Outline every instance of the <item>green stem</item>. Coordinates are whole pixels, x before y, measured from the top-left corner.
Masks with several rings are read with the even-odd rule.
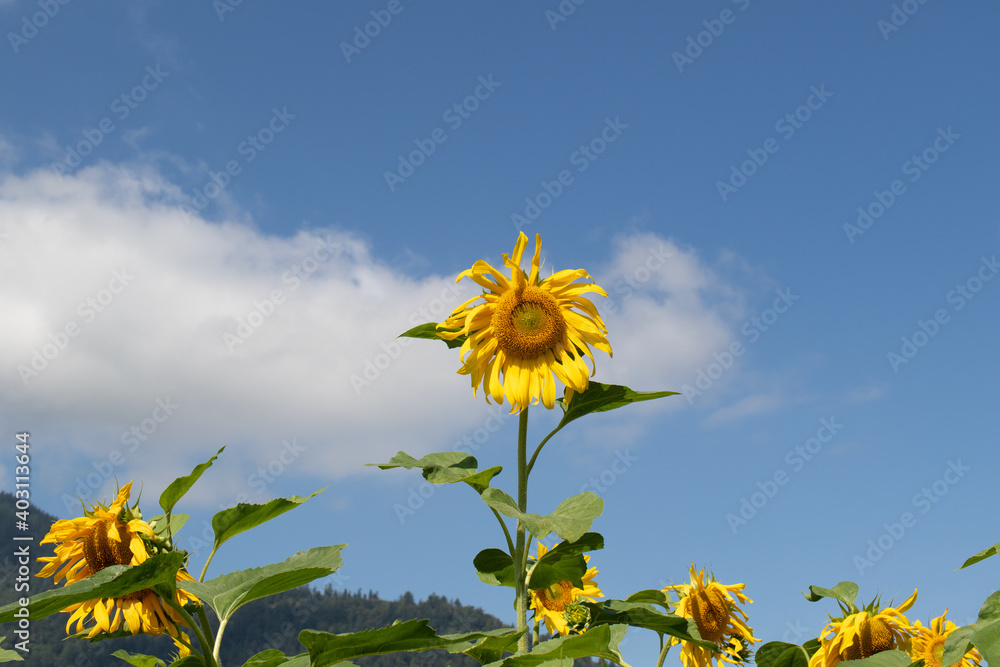
[[[545,437],[536,448],[527,466],[526,474],[529,475],[542,448],[555,433],[561,428],[561,424]]]
[[[188,612],[179,604],[174,600],[167,598],[162,598],[165,603],[178,612],[195,635],[201,647],[203,656],[205,659],[207,667],[220,667],[220,664],[213,658],[211,653],[212,645],[210,641],[198,626]]]
[[[220,658],[221,642],[224,630],[229,619],[221,619],[219,628],[215,638],[215,645],[213,649],[213,659],[221,666]]]
[[[525,652],[530,651],[530,640],[527,630],[527,604],[526,571],[527,551],[525,526],[522,521],[518,520],[516,532],[517,543],[514,556],[515,564],[515,582],[516,598],[515,602],[517,629],[525,632],[518,640],[518,650]],[[526,405],[520,413],[518,436],[518,506],[521,512],[525,513],[527,509],[527,486],[528,472],[526,460],[528,408]]]
[[[670,642],[665,642],[662,634],[660,634],[661,651],[657,662],[655,667],[662,667],[662,666],[670,647]]]
[[[203,604],[198,604],[197,611],[199,621],[207,639],[211,638],[213,634],[211,626]]]
[[[493,508],[491,508],[502,528],[508,545],[508,549],[514,559],[515,547],[508,529],[503,519],[497,510]]]
[[[199,583],[203,582],[205,576],[209,565],[216,551],[214,546],[212,550],[209,555],[209,556],[204,565],[200,575],[199,580],[198,578]]]

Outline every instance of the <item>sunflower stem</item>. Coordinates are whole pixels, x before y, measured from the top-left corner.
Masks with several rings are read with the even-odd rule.
[[[526,530],[522,521],[518,519],[516,538],[517,542],[514,557],[516,563],[515,570],[516,607],[517,629],[524,632],[518,641],[518,650],[524,652],[530,651],[531,644],[527,629],[527,606],[526,567],[527,555]],[[525,513],[527,509],[527,492],[528,470],[526,462],[528,411],[528,406],[524,406],[519,418],[518,441],[518,506],[521,512]]]
[[[506,539],[509,551],[513,559],[515,552],[515,546],[508,529],[503,519],[497,510],[493,508],[491,508],[502,528]]]
[[[560,425],[546,436],[539,444],[536,448],[530,460],[527,465],[526,475],[529,475],[541,450],[548,441],[561,427],[562,423],[560,421]]]
[[[197,638],[202,650],[203,657],[205,658],[207,667],[221,667],[217,660],[215,660],[211,653],[212,644],[205,635],[188,612],[184,610],[183,606],[179,604],[174,600],[167,598],[162,598],[164,602],[176,611],[185,621]],[[211,637],[210,629],[208,633]]]
[[[206,574],[209,565],[213,558],[216,551],[216,549],[214,546],[204,565],[199,578],[199,583],[202,583]]]
[[[220,625],[215,638],[215,644],[213,650],[213,658],[217,664],[221,667],[220,654],[221,646],[221,642],[224,630],[229,619],[220,619]]]
[[[670,642],[665,642],[662,634],[660,634],[659,637],[661,649],[658,660],[655,667],[662,667],[664,661],[668,652],[670,646]]]

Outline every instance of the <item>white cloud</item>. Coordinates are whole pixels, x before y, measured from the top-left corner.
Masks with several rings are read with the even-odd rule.
[[[715,425],[736,419],[772,412],[785,406],[787,402],[779,396],[772,394],[756,394],[743,397],[734,404],[714,410],[705,423]]]
[[[455,287],[453,273],[467,267],[442,267],[447,273],[415,279],[377,259],[376,250],[346,230],[318,229],[288,238],[269,236],[244,223],[188,221],[178,207],[184,195],[153,168],[99,164],[62,178],[49,171],[0,178],[0,215],[7,237],[0,246],[0,307],[1,427],[31,429],[33,441],[60,455],[46,459],[48,484],[84,481],[118,451],[122,460],[110,463],[120,480],[139,473],[148,488],[158,489],[228,443],[225,459],[242,474],[217,476],[196,495],[207,504],[248,491],[250,473],[279,460],[293,474],[327,479],[360,473],[364,463],[386,460],[400,449],[416,454],[441,449],[485,423],[487,405],[471,396],[467,377],[457,377],[458,353],[436,342],[394,338],[399,332],[428,319],[438,320],[474,292],[470,280]],[[598,351],[598,379],[646,389],[674,388],[732,336],[731,327],[741,312],[740,299],[695,254],[653,234],[621,238],[607,267],[598,273],[618,305],[606,316],[615,352],[613,361]],[[662,245],[672,256],[629,294],[613,292],[616,281],[644,266],[649,247]],[[161,404],[176,404],[168,417]]]

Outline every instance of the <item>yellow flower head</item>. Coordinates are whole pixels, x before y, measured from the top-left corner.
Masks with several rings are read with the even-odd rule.
[[[544,620],[548,632],[553,635],[557,632],[562,635],[570,633],[570,625],[567,621],[566,614],[568,606],[573,626],[577,626],[580,619],[581,610],[572,606],[582,599],[592,602],[598,597],[604,597],[602,592],[593,581],[598,572],[597,568],[589,568],[582,577],[582,588],[574,586],[570,581],[557,582],[545,589],[530,591],[531,595],[530,609],[534,610],[535,618]],[[548,552],[548,547],[539,542],[537,548],[536,562]],[[585,555],[585,560],[589,562],[589,556]]]
[[[463,364],[458,373],[470,375],[474,394],[482,384],[488,403],[491,396],[498,403],[509,400],[512,414],[540,401],[550,410],[554,407],[557,379],[566,386],[566,399],[585,390],[594,371],[587,366],[585,355],[595,362],[590,346],[612,355],[605,326],[592,302],[581,295],[591,291],[607,297],[602,287],[592,283],[576,283],[577,278],[592,279],[584,269],[558,271],[544,281],[539,277],[541,242],[538,234],[529,274],[519,267],[529,239],[522,231],[517,240],[512,254],[502,256],[510,278],[482,260],[475,262],[472,268],[459,274],[456,282],[467,276],[485,289],[483,293],[459,305],[446,320],[438,325],[440,337],[450,340],[467,335],[460,352]],[[480,298],[484,302],[471,305]]]
[[[748,617],[739,604],[754,602],[742,593],[746,584],[722,585],[711,577],[707,584],[704,570],[696,571],[693,563],[690,569],[690,584],[671,585],[663,588],[663,592],[674,592],[680,597],[675,613],[680,616],[694,620],[702,639],[715,643],[717,649],[707,649],[675,637],[671,637],[671,645],[682,644],[680,660],[687,667],[711,667],[713,659],[720,663],[742,664],[746,660],[748,650],[757,639],[753,637],[753,630],[747,623]]]
[[[958,627],[952,622],[946,620],[947,608],[944,614],[932,620],[929,627],[924,627],[918,619],[912,626],[913,636],[911,642],[910,658],[914,661],[923,659],[926,667],[942,667],[945,640]],[[983,659],[979,651],[973,648],[965,654],[960,662],[946,667],[979,667]]]
[[[911,624],[904,614],[916,602],[917,590],[898,607],[891,606],[879,611],[876,599],[868,608],[831,621],[824,629],[819,638],[822,645],[810,659],[809,667],[833,667],[842,661],[866,658],[883,651],[896,649],[904,651],[910,651],[910,639],[913,632]]]
[[[41,543],[55,542],[55,556],[37,559],[46,564],[36,577],[54,577],[54,584],[65,578],[66,586],[86,578],[111,565],[139,565],[150,557],[142,536],[155,537],[153,530],[128,504],[132,482],[120,489],[114,502],[109,507],[99,503],[84,511],[84,517],[56,521]],[[184,656],[187,652],[188,636],[177,628],[183,622],[177,612],[167,605],[151,590],[147,589],[120,597],[91,600],[66,607],[63,611],[72,613],[66,627],[67,634],[75,620],[77,633],[87,632],[87,637],[92,638],[103,632],[115,632],[124,625],[130,633],[161,634],[165,632],[175,639]],[[193,595],[177,590],[177,602],[181,605],[198,600]],[[193,579],[186,571],[179,570],[178,581]],[[84,623],[92,617],[95,624],[88,628]]]

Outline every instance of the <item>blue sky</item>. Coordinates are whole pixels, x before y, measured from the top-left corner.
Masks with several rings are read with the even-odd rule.
[[[195,568],[207,556],[195,537],[219,506],[329,488],[295,512],[231,543],[213,562],[214,573],[276,561],[309,546],[350,542],[336,587],[455,597],[512,620],[508,591],[481,585],[470,566],[474,554],[503,540],[485,507],[466,488],[428,488],[417,473],[365,468],[402,450],[417,456],[471,439],[482,466],[514,464],[515,421],[472,396],[455,353],[426,340],[399,347],[394,336],[419,321],[439,318],[475,291],[453,277],[481,258],[498,264],[521,230],[542,235],[546,268],[586,268],[611,295],[598,301],[615,355],[597,354],[597,380],[686,394],[577,422],[549,444],[533,478],[529,509],[543,514],[580,490],[601,490],[607,508],[595,525],[609,545],[591,558],[609,597],[684,580],[692,560],[727,582],[746,582],[757,637],[801,642],[819,632],[831,607],[799,597],[808,586],[858,580],[864,597],[921,594],[910,618],[971,621],[983,599],[1000,585],[993,561],[955,573],[964,558],[1000,539],[982,507],[994,499],[998,302],[997,106],[998,6],[990,2],[692,3],[470,3],[444,8],[418,2],[254,4],[118,2],[100,6],[4,0],[0,124],[0,432],[31,431],[33,501],[64,518],[76,489],[104,498],[117,480],[142,482],[147,515],[162,487],[226,444],[226,452],[187,500]],[[649,663],[654,640],[637,632],[624,649],[633,665]],[[537,443],[555,418],[535,409],[530,436]],[[13,467],[7,462],[0,487],[12,489]]]

